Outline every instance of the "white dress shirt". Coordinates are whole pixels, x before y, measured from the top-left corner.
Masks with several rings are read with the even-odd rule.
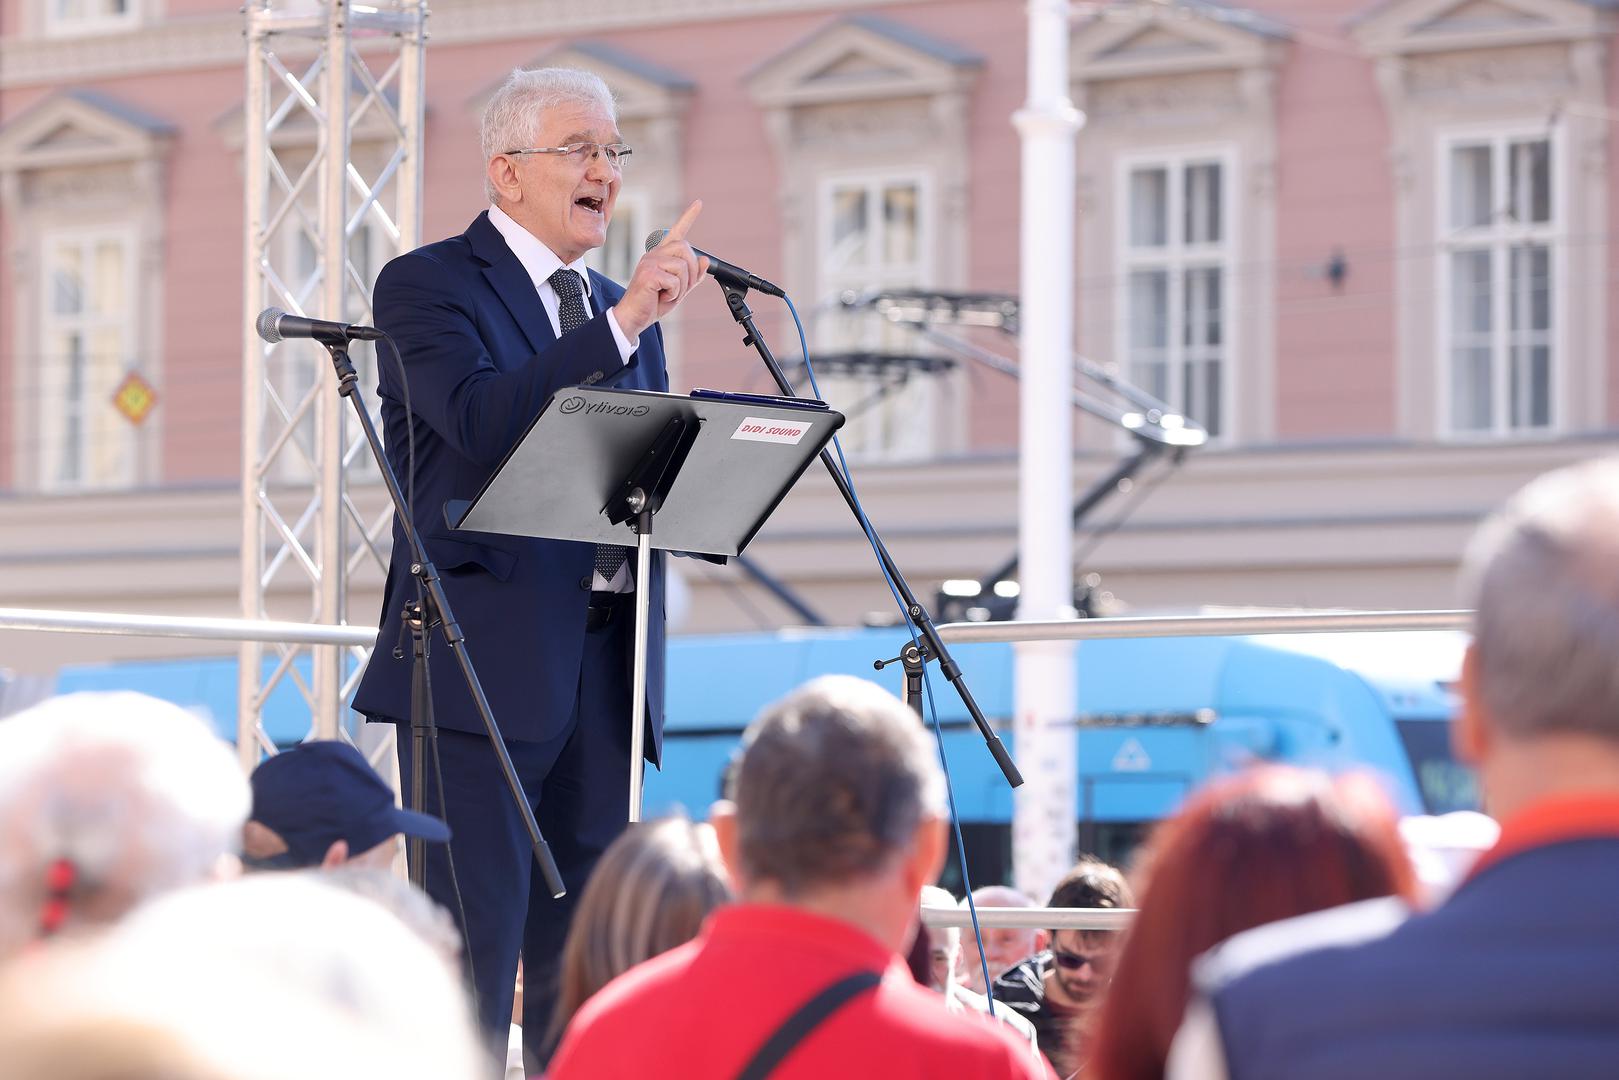
[[[492,205],[488,211],[490,221],[500,233],[526,270],[546,311],[553,333],[560,338],[559,297],[548,279],[556,270],[565,266],[578,274],[583,286],[586,312],[592,311],[590,300],[592,293],[589,271],[582,258],[567,265],[542,242],[498,207]],[[637,346],[621,330],[614,312],[609,308],[606,317],[619,350],[621,365],[627,363]]]
[[[583,287],[586,310],[590,313],[591,280],[583,258],[567,265],[542,242],[498,207],[491,205],[488,212],[489,219],[525,268],[545,309],[553,332],[557,337],[561,336],[559,298],[549,279],[554,272],[565,265],[578,274]],[[634,591],[628,557],[610,580],[593,571],[591,591],[619,593]],[[637,346],[621,330],[613,310],[608,309],[606,318],[619,351],[621,366],[627,363]]]

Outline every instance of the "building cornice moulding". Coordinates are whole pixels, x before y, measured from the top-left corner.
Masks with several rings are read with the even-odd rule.
[[[532,0],[440,0],[431,6],[427,25],[430,67],[432,45],[467,45],[524,38],[545,39],[672,24],[710,22],[743,18],[865,10],[898,4],[906,0],[595,0],[587,5],[570,5]],[[165,21],[124,33],[65,38],[9,37],[0,40],[0,89],[62,85],[131,75],[245,64],[244,18],[235,13]],[[313,53],[312,45],[300,43],[288,52]]]
[[[230,15],[176,20],[120,33],[64,38],[0,38],[0,88],[13,89],[30,86],[58,86],[136,74],[245,64],[244,23],[240,16]]]

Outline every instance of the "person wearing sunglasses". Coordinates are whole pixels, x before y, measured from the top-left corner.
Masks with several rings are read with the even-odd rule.
[[[488,207],[460,234],[390,261],[375,283],[375,323],[398,343],[399,365],[384,351],[378,365],[387,454],[402,484],[413,484],[412,514],[445,586],[490,705],[568,893],[555,900],[536,866],[525,829],[451,648],[432,648],[429,663],[438,740],[424,808],[454,831],[453,848],[434,844],[427,852],[426,891],[460,915],[484,1031],[493,1052],[506,1047],[519,953],[526,969],[523,1031],[538,1062],[554,1002],[557,964],[575,904],[596,861],[627,824],[635,596],[647,596],[646,757],[660,760],[664,686],[664,555],[655,552],[647,580],[637,580],[625,547],[452,530],[446,520],[446,504],[475,497],[555,394],[581,385],[666,392],[668,384],[660,320],[702,280],[704,265],[683,238],[702,208],[695,201],[621,286],[585,265],[586,253],[603,245],[631,157],[608,86],[588,71],[550,68],[514,71],[485,106],[480,135]],[[403,725],[411,715],[412,656],[401,636],[401,612],[417,593],[408,544],[396,525],[376,649],[352,705],[372,721]],[[412,775],[410,732],[399,736],[401,776]]]
[[[1074,1076],[1084,1061],[1082,1030],[1088,1017],[1100,1003],[1110,981],[1120,936],[1114,931],[1060,929],[1049,932],[1049,948],[1012,968],[993,982],[993,999],[1021,1012],[1034,1026],[1039,1044],[1059,1077]],[[1120,870],[1092,856],[1086,855],[1057,883],[1047,906],[1053,908],[1133,908],[1133,893]]]

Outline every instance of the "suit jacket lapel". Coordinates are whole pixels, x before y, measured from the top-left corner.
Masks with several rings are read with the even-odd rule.
[[[609,278],[594,270],[589,270],[590,286],[590,301],[594,315],[602,315],[622,298],[624,290]]]
[[[467,231],[466,236],[475,254],[486,263],[483,274],[521,328],[532,350],[537,353],[556,341],[543,305],[526,270],[484,212],[480,214]]]

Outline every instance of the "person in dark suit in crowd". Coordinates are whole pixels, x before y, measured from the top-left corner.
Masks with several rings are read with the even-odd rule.
[[[474,498],[556,391],[582,385],[666,391],[668,383],[659,320],[687,295],[707,268],[683,239],[702,206],[695,202],[621,287],[583,265],[584,255],[604,242],[630,149],[622,143],[611,93],[596,75],[565,68],[513,72],[486,107],[480,131],[490,206],[461,234],[390,261],[375,283],[375,321],[397,341],[404,374],[383,357],[379,384],[389,461],[402,480],[413,476],[412,517],[437,568],[517,770],[569,893],[552,899],[457,664],[441,641],[432,647],[430,666],[439,760],[428,764],[426,811],[445,820],[454,832],[453,848],[428,850],[427,891],[463,921],[481,1023],[492,1044],[504,1046],[519,954],[525,959],[525,1029],[535,1050],[551,1013],[557,962],[573,906],[597,858],[627,824],[634,590],[648,592],[647,756],[656,764],[662,746],[664,565],[656,555],[649,580],[636,582],[626,548],[452,530],[446,523],[446,502]],[[410,718],[411,650],[400,612],[416,595],[408,544],[396,522],[378,643],[352,704],[370,719],[400,726],[401,777],[411,775]],[[434,765],[442,771],[443,805],[439,804]]]
[[[1425,1078],[1608,1077],[1619,1058],[1619,760],[1619,457],[1547,473],[1522,490],[1480,528],[1463,561],[1463,578],[1473,614],[1473,639],[1463,663],[1452,740],[1459,758],[1476,766],[1484,808],[1501,822],[1500,836],[1441,905],[1420,913],[1398,899],[1365,901],[1245,931],[1205,956],[1194,970],[1198,992],[1170,1049],[1167,1075],[1173,1078]]]

